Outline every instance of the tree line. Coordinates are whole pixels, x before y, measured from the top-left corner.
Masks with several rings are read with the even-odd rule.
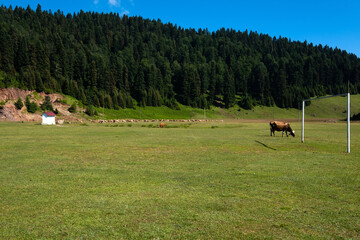
[[[277,38],[251,31],[239,31],[224,28],[211,32],[206,29],[185,29],[170,23],[136,17],[121,16],[117,13],[80,12],[66,15],[59,10],[56,12],[44,11],[39,4],[35,11],[29,8],[0,6],[0,87],[15,87],[39,91],[63,93],[77,98],[87,105],[117,109],[138,106],[166,106],[177,109],[177,102],[194,107],[207,108],[213,105],[227,108],[237,104],[241,107],[249,109],[256,105],[287,107],[297,107],[301,99],[328,94],[335,94],[347,92],[348,81],[352,94],[360,92],[360,60],[356,55],[348,53],[337,48],[296,41],[283,37]]]

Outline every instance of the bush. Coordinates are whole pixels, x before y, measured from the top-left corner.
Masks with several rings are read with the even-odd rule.
[[[98,114],[96,110],[94,110],[94,108],[90,105],[89,104],[86,108],[85,113],[90,116],[93,116]]]
[[[69,109],[68,107],[68,111],[71,113],[75,113],[77,108],[76,103],[73,103],[70,107]]]
[[[23,105],[24,106],[23,102],[20,97],[19,97],[17,101],[14,103],[15,107],[19,110],[22,109]]]
[[[31,113],[35,113],[38,109],[38,105],[34,102],[30,102],[30,100],[29,96],[27,96],[25,101],[25,105],[26,107],[28,112]]]
[[[176,98],[171,98],[173,99],[168,100],[170,99],[165,99],[164,104],[166,106],[174,110],[180,110],[180,108],[175,99]]]
[[[34,102],[31,102],[28,108],[27,109],[28,112],[30,113],[34,113],[39,109],[38,105]]]
[[[67,104],[67,103],[66,99],[57,99],[58,102],[62,104]]]
[[[47,110],[52,111],[54,111],[51,101],[50,97],[48,96],[46,96],[44,101],[41,105],[41,109],[45,111]]]

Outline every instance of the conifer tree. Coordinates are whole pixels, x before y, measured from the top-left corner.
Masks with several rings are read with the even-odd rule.
[[[44,102],[41,104],[40,108],[44,111],[48,110],[50,111],[54,111],[51,101],[50,97],[48,95],[46,96],[45,97],[45,98]]]
[[[17,101],[16,101],[14,105],[15,105],[15,107],[19,110],[24,106],[23,102],[20,97],[19,97]]]

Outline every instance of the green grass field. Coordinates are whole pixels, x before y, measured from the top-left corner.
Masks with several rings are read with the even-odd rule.
[[[100,115],[94,118],[100,119],[205,119],[235,119],[233,118],[242,119],[298,119],[302,116],[298,109],[284,109],[276,107],[271,107],[257,106],[250,110],[246,110],[235,107],[225,110],[217,107],[213,107],[205,110],[205,115],[203,109],[193,108],[179,104],[181,110],[173,110],[164,106],[160,107],[138,107],[135,109],[120,109],[120,110],[96,108]],[[317,119],[321,118],[342,119],[346,119],[347,101],[347,97],[335,97],[320,100],[312,101],[310,106],[307,106],[305,110],[306,119]],[[351,116],[360,112],[360,94],[356,95],[351,95]],[[73,103],[71,97],[69,98],[69,104]]]
[[[351,127],[352,136],[351,153],[346,154],[346,123],[307,123],[305,143],[300,143],[300,136],[285,138],[278,132],[276,137],[270,137],[268,123],[242,123],[238,122],[224,123],[169,123],[165,129],[154,128],[151,124],[82,125],[44,126],[31,123],[0,123],[1,139],[0,152],[0,239],[360,239],[360,152],[358,143],[360,139],[360,123],[354,123]],[[300,125],[293,122],[293,128],[300,134]]]

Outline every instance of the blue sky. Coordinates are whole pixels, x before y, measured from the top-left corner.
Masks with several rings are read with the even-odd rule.
[[[205,1],[201,0],[110,0],[62,0],[58,1],[44,0],[0,0],[0,4],[25,7],[29,6],[35,10],[38,3],[42,6],[42,9],[55,11],[59,9],[65,13],[73,13],[81,10],[100,12],[116,12],[133,16],[139,16],[152,19],[160,19],[165,23],[169,22],[185,28],[208,28],[211,32],[223,27],[243,31],[247,29],[277,37],[281,36],[289,38],[294,41],[308,41],[308,43],[327,45],[333,48],[337,47],[348,52],[353,53],[360,57],[360,0],[304,0],[300,1],[282,0],[244,0],[209,0]]]

